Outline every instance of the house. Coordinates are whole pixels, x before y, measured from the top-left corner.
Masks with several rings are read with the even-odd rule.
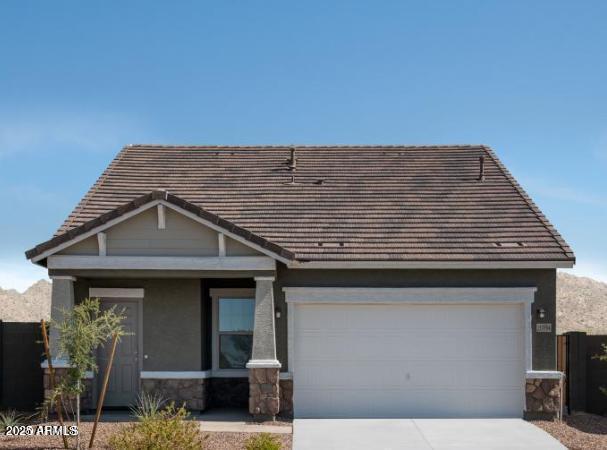
[[[247,406],[255,417],[294,413],[295,417],[521,417],[525,413],[554,413],[559,410],[561,374],[555,371],[555,269],[575,264],[571,249],[491,150],[484,146],[187,147],[183,146],[129,145],[120,152],[51,239],[25,252],[30,261],[46,267],[53,282],[53,315],[87,297],[100,298],[104,307],[120,304],[127,316],[126,325],[133,334],[121,342],[106,399],[106,406],[127,407],[141,391],[154,391],[196,410],[216,406]],[[93,406],[98,379],[86,380]],[[67,361],[54,361],[59,368],[67,367]],[[108,356],[100,351],[101,367]]]

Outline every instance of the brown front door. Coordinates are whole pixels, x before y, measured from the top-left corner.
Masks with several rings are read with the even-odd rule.
[[[107,389],[104,406],[113,407],[131,406],[135,403],[139,390],[140,373],[139,368],[139,344],[140,340],[139,319],[139,304],[137,300],[129,299],[107,298],[102,300],[101,305],[102,310],[106,310],[114,306],[119,310],[123,309],[125,317],[123,325],[128,334],[122,337],[117,347]],[[100,391],[111,349],[111,342],[108,342],[104,347],[100,348],[98,354],[99,374],[97,378],[99,383],[98,387]]]

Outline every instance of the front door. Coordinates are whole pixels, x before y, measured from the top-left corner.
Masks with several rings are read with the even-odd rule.
[[[135,403],[139,390],[139,344],[140,340],[139,319],[139,304],[137,300],[130,299],[106,298],[101,301],[101,310],[107,310],[114,306],[126,316],[123,322],[124,329],[128,334],[122,337],[117,346],[111,371],[105,399],[104,406],[111,407],[119,407],[130,406]],[[98,388],[100,393],[106,368],[111,352],[111,343],[109,340],[106,345],[99,349],[98,358],[99,371],[98,378]]]

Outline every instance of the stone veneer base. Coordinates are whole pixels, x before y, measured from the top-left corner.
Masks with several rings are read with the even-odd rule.
[[[293,380],[279,380],[279,369],[271,368],[249,369],[249,380],[239,378],[231,379],[214,378],[206,379],[141,379],[141,392],[157,393],[168,401],[174,401],[176,406],[184,404],[188,410],[204,410],[210,406],[243,406],[248,386],[249,412],[256,417],[274,417],[279,414],[284,417],[289,418],[293,416]],[[549,419],[561,417],[561,398],[563,390],[563,380],[552,378],[531,378],[526,380],[525,392],[526,402],[525,418]],[[94,379],[83,379],[86,387],[81,399],[81,410],[94,410],[96,401],[94,397]],[[44,385],[45,399],[50,395],[50,377],[49,368],[44,368]],[[55,375],[58,383],[67,372],[66,368],[55,368]]]
[[[280,412],[279,375],[279,368],[249,368],[249,412],[256,418],[274,417]]]
[[[208,399],[208,380],[202,379],[158,379],[146,378],[141,380],[141,391],[146,393],[160,395],[166,402],[174,402],[176,407],[181,407],[183,404],[187,410],[203,410],[207,407]]]
[[[95,388],[93,383],[95,379],[87,378],[82,380],[85,386],[85,390],[81,397],[80,401],[81,411],[86,410],[91,410],[95,408],[96,399],[94,399]],[[48,368],[44,368],[43,376],[44,398],[49,398],[51,392],[50,385],[50,372]],[[59,383],[63,377],[65,377],[69,369],[65,368],[54,368],[55,376],[55,382]],[[71,409],[75,409],[76,402],[75,398],[71,399],[72,405]]]
[[[525,418],[554,418],[561,417],[561,412],[563,385],[562,378],[549,378],[545,379],[539,378],[531,378],[526,380],[525,392],[526,400],[526,405]]]

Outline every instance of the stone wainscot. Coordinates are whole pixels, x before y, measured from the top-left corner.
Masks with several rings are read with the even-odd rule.
[[[538,373],[536,376],[527,376],[525,389],[526,405],[525,416],[529,418],[559,418],[562,416],[563,384],[564,383],[563,374],[559,372],[549,372],[543,375]]]

